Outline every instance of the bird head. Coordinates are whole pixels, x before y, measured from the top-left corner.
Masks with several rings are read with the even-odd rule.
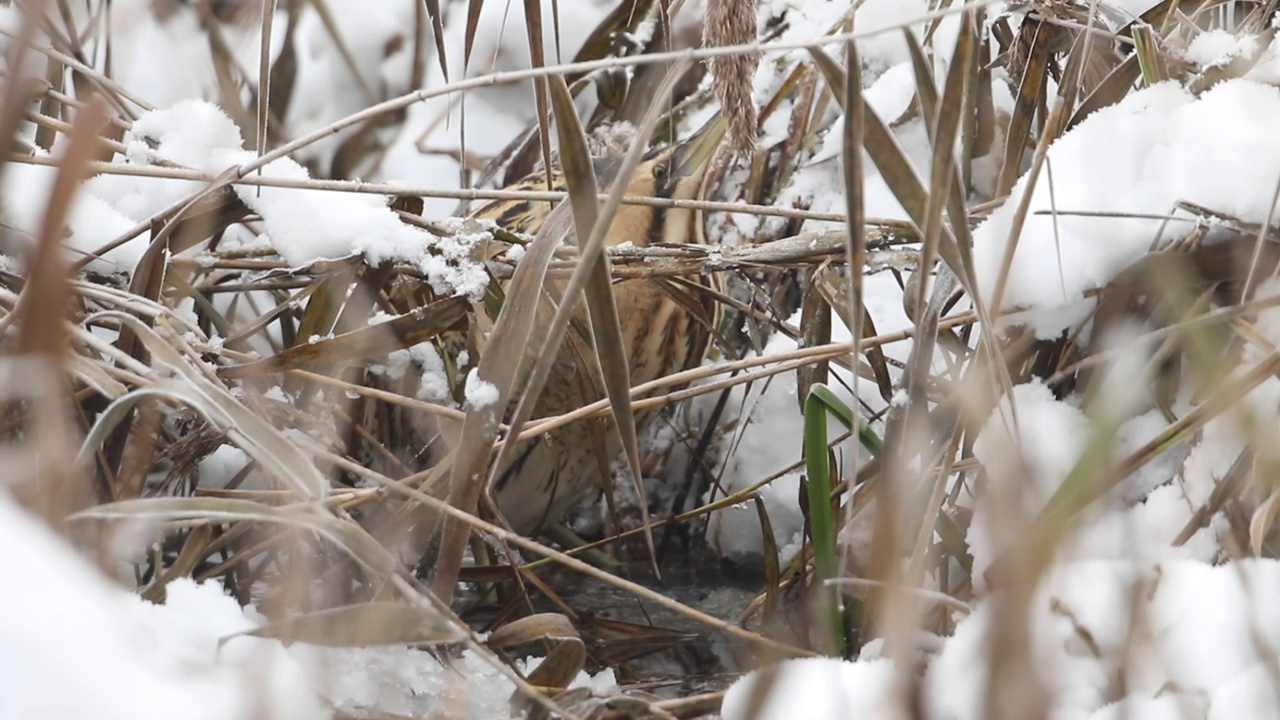
[[[637,167],[628,185],[627,195],[687,200],[697,197],[711,160],[725,133],[725,122],[718,114],[686,140],[651,150]],[[691,210],[638,205],[624,205],[618,211],[609,239],[612,245],[628,240],[639,244],[696,242],[699,234],[694,226],[695,214]],[[552,202],[519,200],[496,200],[482,206],[471,216],[491,219],[506,230],[531,234],[537,233],[553,206]],[[594,159],[596,177],[606,183],[618,172],[621,157]],[[546,183],[545,174],[535,173],[512,185],[508,189],[543,190]]]
[[[637,168],[628,186],[628,195],[683,200],[696,199],[713,156],[725,134],[724,120],[717,115],[687,140],[652,150]],[[698,215],[691,209],[636,205],[625,205],[619,209],[609,240],[612,245],[626,240],[641,245],[697,242],[701,234],[696,225]]]
[[[642,193],[656,197],[687,199],[695,198],[713,156],[725,134],[725,124],[723,118],[718,114],[686,140],[653,151],[640,167],[632,184],[634,189],[648,190]],[[646,188],[635,188],[636,185],[646,185]]]

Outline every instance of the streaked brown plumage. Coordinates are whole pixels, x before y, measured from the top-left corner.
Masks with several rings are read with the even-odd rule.
[[[602,484],[600,476],[599,437],[605,435],[606,464],[621,452],[617,433],[610,428],[606,434],[588,421],[570,424],[522,447],[513,466],[501,477],[493,489],[494,498],[505,519],[520,532],[533,532],[546,521],[559,519],[568,508]],[[679,303],[671,290],[651,281],[632,279],[616,283],[614,289],[633,386],[700,364],[705,354],[709,337],[708,323],[715,313],[714,305],[705,294],[683,293]],[[692,200],[698,194],[711,153],[723,133],[718,121],[691,140],[651,152],[630,181],[627,194]],[[586,329],[585,307],[570,328],[539,402],[539,414],[546,416],[562,414],[605,397],[602,381]],[[606,239],[609,245],[699,242],[703,233],[695,226],[698,216],[693,210],[634,205],[621,206]],[[472,217],[489,219],[514,232],[537,234],[552,207],[548,202],[498,201],[479,208]],[[653,410],[636,413],[637,428],[643,430],[654,418]],[[545,188],[545,178],[539,174],[517,184]],[[553,176],[553,186],[564,183]]]
[[[519,533],[532,534],[550,520],[560,520],[569,506],[605,484],[601,471],[622,452],[620,439],[611,422],[586,420],[559,428],[517,448],[516,460],[499,478],[492,495],[504,517]],[[672,282],[626,279],[613,285],[633,386],[700,364],[705,354],[717,307],[709,295]],[[373,401],[366,405],[367,436],[388,439],[381,448],[362,443],[369,464],[393,474],[438,465],[456,444],[462,421]],[[604,397],[603,383],[590,341],[590,329],[584,306],[571,322],[535,411],[535,417],[563,414]],[[698,193],[710,155],[724,134],[718,119],[689,141],[650,152],[628,184],[628,195],[691,199]],[[697,216],[692,210],[623,204],[607,237],[610,246],[628,242],[641,246],[659,242],[701,242]],[[416,562],[429,552],[440,518],[425,505],[391,502],[367,515],[367,526],[382,540],[397,547],[405,561]],[[551,202],[497,201],[480,207],[470,217],[490,219],[508,231],[535,235],[552,210]],[[472,332],[456,331],[436,339],[449,373],[459,375],[452,361],[482,337],[472,324]],[[372,377],[371,382],[395,383],[391,391],[411,397],[417,392],[417,379],[410,374],[400,380]],[[436,473],[420,488],[440,499],[448,495],[448,473]],[[548,182],[539,174],[506,187],[545,190]],[[641,433],[654,418],[655,410],[636,412],[636,427]],[[711,278],[689,277],[689,282],[711,284]],[[553,187],[563,188],[562,178],[553,177]],[[474,368],[477,356],[472,352],[468,368]]]

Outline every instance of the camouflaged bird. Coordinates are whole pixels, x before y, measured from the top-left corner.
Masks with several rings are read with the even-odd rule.
[[[519,447],[513,464],[499,477],[490,492],[500,512],[516,531],[531,535],[549,521],[559,520],[566,510],[592,492],[607,487],[602,474],[622,450],[616,429],[589,420],[567,424]],[[633,387],[702,363],[717,312],[709,293],[692,292],[670,282],[624,278],[613,285]],[[629,182],[627,195],[689,200],[697,198],[710,161],[724,133],[723,123],[716,119],[687,141],[649,151]],[[561,415],[606,397],[592,344],[584,304],[572,319],[537,406],[536,417]],[[626,204],[619,208],[605,241],[611,246],[629,242],[636,246],[704,242],[699,213],[689,209]],[[470,218],[491,220],[500,228],[520,235],[537,235],[554,206],[546,201],[503,200],[487,203],[471,214]],[[460,426],[431,417],[436,440],[427,459],[428,466],[453,449]],[[506,188],[546,190],[545,174],[536,173]],[[443,339],[444,355],[455,355],[465,347],[466,335],[458,333]],[[636,411],[637,431],[641,433],[656,416],[656,410]],[[551,179],[553,189],[565,190],[565,183],[557,168]],[[687,281],[710,286],[711,279],[692,275]],[[443,485],[434,485],[430,491],[443,497]],[[415,434],[424,438],[432,431],[420,429]]]
[[[595,489],[603,488],[598,437],[607,436],[603,469],[620,453],[620,441],[614,429],[603,432],[588,421],[574,423],[549,433],[549,437],[525,444],[513,465],[499,478],[492,491],[500,511],[516,530],[530,532],[548,520],[558,520],[567,509]],[[675,286],[639,278],[615,282],[614,290],[633,387],[700,364],[705,356],[716,306],[705,293],[682,292]],[[628,195],[690,200],[697,198],[710,160],[723,134],[721,123],[715,122],[689,140],[651,152],[637,169],[628,186]],[[563,414],[606,397],[588,334],[581,331],[588,323],[584,306],[567,335],[540,399],[539,409],[542,416]],[[695,243],[704,241],[697,212],[689,209],[624,204],[618,211],[605,240],[611,247],[624,243],[643,246],[665,243]],[[477,210],[473,217],[492,219],[501,227],[535,235],[552,208],[550,203],[493,202]],[[656,415],[656,410],[636,411],[637,430],[642,433]],[[706,278],[690,278],[705,285]]]

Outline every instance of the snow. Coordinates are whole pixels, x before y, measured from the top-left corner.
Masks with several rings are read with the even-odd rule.
[[[313,261],[362,254],[368,263],[405,262],[418,266],[439,293],[481,297],[490,278],[481,263],[473,261],[472,252],[482,233],[464,231],[442,238],[400,221],[387,205],[387,197],[373,194],[294,188],[237,185],[233,187],[240,200],[261,216],[270,245],[292,266],[303,266]],[[150,167],[169,162],[215,175],[253,160],[255,154],[244,149],[239,129],[218,106],[204,101],[186,100],[165,109],[145,113],[125,135],[126,164]],[[129,228],[203,188],[203,182],[103,174],[87,182],[70,224],[72,246],[85,252],[94,251]],[[22,165],[11,181],[17,197],[43,197],[52,181],[52,170]],[[145,234],[106,256],[108,271],[131,272],[148,241]],[[37,203],[21,201],[4,206],[14,225],[34,234],[43,219]],[[267,165],[257,175],[278,180],[307,181],[311,174],[295,160],[283,158]]]
[[[835,718],[875,718],[879,720],[904,720],[909,716],[901,699],[894,691],[895,666],[888,661],[850,663],[828,658],[809,658],[790,662],[748,674],[734,684],[726,693],[721,713],[723,720],[787,720],[798,717],[818,719]]]
[[[220,644],[220,640],[258,627],[266,621],[251,607],[243,608],[216,583],[178,579],[167,585],[164,604],[153,604],[112,583],[65,542],[0,491],[0,569],[24,580],[0,593],[0,719],[57,720],[79,716],[104,720],[162,720],[179,717],[201,720],[239,720],[246,717],[305,720],[330,717],[329,704],[349,712],[372,709],[417,716],[450,708],[449,716],[479,720],[505,716],[514,686],[470,650],[444,665],[424,651],[402,647],[342,649],[295,644],[287,648],[277,641],[241,635]],[[572,685],[605,694],[617,689],[611,670],[591,676],[583,671]],[[526,670],[536,666],[539,658],[523,662]]]
[[[16,238],[28,247],[34,246],[34,240],[40,236],[49,197],[56,178],[56,168],[16,163],[7,166],[0,184],[0,212],[6,223],[17,231]],[[71,257],[78,261],[84,253],[92,252],[134,227],[137,223],[109,198],[101,197],[90,191],[78,193],[72,201],[67,224],[70,235],[68,246],[77,253]],[[135,266],[145,248],[143,243],[134,243],[109,253],[91,265],[94,270],[110,273]],[[38,151],[35,157],[48,157],[43,151]]]
[[[736,387],[726,409],[736,409],[736,427],[722,442],[722,455],[728,459],[718,483],[728,493],[737,492],[796,463],[801,457],[804,420],[794,371],[775,376],[767,383],[755,383],[749,393]],[[784,474],[758,491],[768,510],[770,521],[783,563],[799,550],[804,521],[797,502],[802,472],[798,470]],[[753,502],[749,500],[713,513],[706,537],[720,554],[741,560],[761,552],[760,521]],[[868,306],[878,331],[885,334],[911,325],[899,304],[887,301],[896,285],[892,277],[886,273],[867,277]],[[851,375],[833,363],[829,386],[840,399],[850,404]],[[763,352],[764,357],[796,350],[796,342],[780,334],[773,336]],[[861,380],[863,400],[874,410],[884,406],[869,380]],[[847,342],[851,336],[838,318],[833,321],[832,342]],[[837,421],[829,418],[827,435],[834,439],[846,431]],[[887,347],[886,352],[890,357],[905,358],[905,347]],[[706,401],[701,412],[709,412],[717,397],[712,395],[700,399]],[[847,463],[846,444],[838,456],[842,468]],[[708,502],[722,497],[717,491],[702,499]],[[789,321],[798,324],[798,315]]]
[[[109,15],[113,42],[110,49],[113,79],[157,107],[165,107],[186,99],[218,97],[218,77],[210,51],[209,31],[194,12],[173,12],[158,22],[153,13],[153,4],[148,0],[123,0],[113,3]],[[244,27],[233,23],[218,26],[219,36],[240,70],[256,78],[259,47],[259,34],[256,22]],[[81,14],[81,28],[89,23],[89,18],[83,15],[85,4],[73,8]],[[282,33],[284,22],[277,22],[276,27],[278,37]],[[279,50],[278,39],[273,45],[273,57]],[[105,53],[106,47],[96,47],[94,53]]]
[[[301,666],[307,668],[322,694],[340,709],[355,714],[377,713],[410,717],[452,717],[480,720],[509,716],[514,685],[471,651],[449,659],[450,666],[446,668],[424,651],[401,647],[341,649],[297,645],[289,651]],[[600,695],[616,691],[617,683],[612,670],[605,670],[594,676],[582,671],[569,688],[584,688]],[[542,662],[542,658],[530,658],[516,663],[526,674]]]
[[[409,107],[403,127],[390,142],[386,153],[371,179],[400,180],[417,185],[452,189],[471,186],[461,181],[463,170],[455,156],[462,151],[485,159],[497,154],[535,118],[536,106],[530,81],[471,90],[462,95],[433,98]],[[482,4],[467,77],[529,67],[527,32],[522,8],[492,1]],[[570,12],[562,8],[559,19],[561,56],[556,58],[555,43],[548,42],[547,63],[569,62],[593,29],[613,7],[604,0],[576,0]],[[454,19],[445,25],[445,40],[451,81],[463,76],[465,37],[464,7],[457,7]],[[425,216],[444,217],[453,214],[459,203],[449,199],[425,198]],[[445,84],[431,49],[432,61],[424,86],[437,88]],[[544,32],[550,37],[553,20],[551,3],[542,3]],[[594,102],[594,92],[586,91],[580,103]],[[331,121],[347,113],[328,113],[324,116]]]
[[[395,351],[388,355],[386,370],[388,377],[393,380],[402,380],[412,366],[419,379],[417,397],[422,400],[431,401],[444,401],[450,397],[450,385],[444,362],[434,344],[430,340],[405,349]],[[457,367],[465,366],[465,359],[460,355],[457,361]]]
[[[1174,542],[1247,446],[1257,451],[1260,467],[1280,452],[1269,433],[1280,421],[1280,380],[1271,377],[1232,409],[1113,488],[1074,519],[1033,591],[1026,618],[1002,615],[1009,590],[986,572],[1011,550],[1090,447],[1094,430],[1106,419],[1112,459],[1125,457],[1164,432],[1169,421],[1138,394],[1153,381],[1141,373],[1155,348],[1132,340],[1141,328],[1122,328],[1103,345],[1124,349],[1104,386],[1107,405],[1090,408],[1035,381],[1018,385],[992,410],[972,448],[985,473],[959,490],[956,503],[971,515],[965,538],[973,558],[971,614],[955,613],[952,636],[922,638],[908,667],[877,657],[884,642],[868,643],[860,660],[805,659],[748,674],[725,695],[725,719],[797,717],[907,717],[900,681],[923,667],[922,713],[929,720],[985,718],[993,636],[1025,621],[1032,671],[1046,691],[1050,718],[1277,718],[1280,562],[1231,557],[1232,528],[1221,512],[1183,542]],[[218,640],[262,622],[254,607],[242,608],[216,583],[172,582],[164,604],[152,604],[117,586],[0,490],[0,572],[23,581],[0,596],[0,718],[325,718],[329,704],[356,713],[505,717],[512,686],[477,656],[465,652],[446,669],[422,651],[406,648],[335,650],[240,636],[218,650]],[[1092,115],[1052,145],[1018,241],[999,310],[1045,339],[1079,327],[1094,305],[1086,296],[1185,225],[1155,219],[1075,216],[1073,210],[1173,215],[1177,201],[1196,202],[1252,223],[1265,222],[1280,174],[1280,45],[1209,28],[1170,48],[1201,69],[1257,58],[1243,78],[1223,80],[1198,96],[1172,82],[1145,88]],[[210,28],[184,5],[157,20],[150,0],[117,0],[110,10],[112,77],[159,109],[139,114],[113,162],[157,169],[171,164],[215,175],[256,158],[218,99],[226,101],[209,54]],[[427,276],[437,292],[481,298],[490,276],[471,258],[483,228],[448,219],[436,234],[401,223],[382,195],[239,185],[233,191],[261,220],[261,235],[234,229],[231,244],[267,243],[292,266],[358,254],[370,263],[406,262]],[[285,135],[297,137],[409,89],[417,6],[400,0],[326,4],[355,65],[353,71],[313,4],[303,4],[297,20],[295,93],[283,121]],[[376,151],[351,172],[372,181],[450,188],[471,184],[458,158],[493,156],[527,125],[535,113],[529,83],[494,86],[411,105],[396,124],[369,133]],[[800,460],[803,420],[793,371],[731,391],[719,488],[735,493]],[[205,186],[202,182],[104,174],[88,180],[69,211],[66,245],[75,257],[99,248]],[[886,123],[908,118],[916,82],[902,34],[894,31],[859,40],[867,99]],[[835,213],[844,211],[839,116],[829,109],[807,157],[776,203]],[[20,245],[39,237],[55,169],[12,162],[0,182],[0,214]],[[487,2],[467,76],[528,67],[522,12]],[[990,302],[1009,243],[1014,212],[1030,181],[1022,176],[1010,196],[973,234],[978,287]],[[755,505],[750,501],[712,514],[707,537],[722,556],[753,563],[763,548]],[[790,471],[760,490],[783,561],[801,548],[804,520],[796,503],[802,474]],[[383,369],[392,380],[420,374],[419,399],[447,402],[451,383],[437,347],[427,342],[392,354]],[[787,11],[783,41],[814,37],[842,23],[850,4],[809,0],[768,0],[761,16]],[[350,128],[255,173],[274,180],[302,182],[339,162]],[[909,327],[893,276],[868,276],[866,304],[881,334]],[[257,21],[218,25],[234,75],[257,76]],[[869,0],[857,5],[854,27],[864,32],[927,13],[925,0]],[[560,18],[564,60],[570,58],[612,3],[582,0]],[[249,460],[228,444],[199,462],[202,487],[225,487]],[[931,152],[923,122],[915,117],[894,126],[894,135],[920,176],[927,176]],[[789,66],[808,57],[794,50],[764,61],[753,85],[757,102],[771,100]],[[864,197],[869,216],[902,218],[902,209],[869,159]],[[452,366],[463,371],[466,407],[489,408],[500,395],[461,354]],[[146,233],[89,265],[100,272],[131,274],[148,242]],[[463,76],[463,24],[455,13],[445,28],[451,79]],[[723,238],[748,243],[781,223],[741,214]],[[762,144],[782,138],[795,100],[785,97],[762,128]],[[942,71],[957,28],[952,17],[938,24],[932,61]],[[1002,138],[974,171],[980,192],[990,192]],[[1280,310],[1267,310],[1253,324],[1271,343],[1280,343]],[[870,535],[862,526],[844,528],[841,537],[857,557]],[[445,81],[430,41],[424,86],[440,87]],[[612,672],[574,682],[600,693],[617,690]],[[1155,4],[1149,0],[1115,0],[1110,9],[1132,17]],[[778,334],[767,341],[765,357],[794,350],[797,343]],[[832,390],[849,403],[849,373],[833,367]],[[861,398],[873,412],[885,407],[870,381],[861,380]],[[455,212],[454,200],[431,199],[425,214],[441,218]],[[997,114],[1013,107],[1007,85],[994,83]],[[614,150],[627,144],[628,129],[595,141]],[[697,3],[690,2],[676,23],[696,24]],[[714,395],[695,402],[695,419],[707,417]],[[278,56],[286,22],[279,16],[271,51]],[[908,342],[885,347],[891,359],[905,360]],[[1181,396],[1173,410],[1184,417],[1191,399]],[[836,321],[833,339],[847,341],[849,331]],[[578,101],[589,112],[596,100],[589,90]],[[1246,367],[1265,353],[1248,345]],[[705,120],[706,109],[689,114],[687,126]],[[1259,288],[1259,296],[1280,292],[1274,281]],[[806,231],[842,224],[808,223]]]
[[[153,605],[109,582],[44,525],[13,504],[6,493],[0,494],[0,566],[9,576],[24,578],[0,596],[0,665],[6,669],[0,676],[0,716],[33,720],[78,717],[137,719],[184,717],[202,720],[256,716],[300,720],[324,716],[307,677],[279,643],[248,637],[232,640],[218,652],[219,637],[254,627],[236,602],[213,584],[198,585],[183,579],[168,585],[169,605]]]
[[[1120,15],[1127,20],[1132,20],[1137,18],[1157,4],[1159,0],[1112,0],[1106,4],[1114,11],[1119,11]]]
[[[988,484],[973,506],[974,515],[968,533],[975,587],[985,588],[985,574],[993,561],[1021,540],[1016,529],[1009,530],[1011,506],[1030,520],[1041,512],[1086,450],[1093,421],[1069,403],[1057,401],[1043,384],[1035,382],[1014,387],[1012,400],[1016,410],[1016,422],[1007,400],[991,415],[974,445],[974,454],[987,471]],[[1190,519],[1195,507],[1186,501],[1186,488],[1166,483],[1188,457],[1187,448],[1178,445],[1127,479],[1087,511],[1071,535],[1057,548],[1057,560],[1088,559],[1141,559],[1196,558],[1210,561],[1218,549],[1211,529],[1204,529],[1178,548],[1169,545]],[[1151,410],[1128,417],[1115,432],[1113,457],[1125,457],[1163,432],[1166,423],[1159,411]]]
[[[250,458],[243,450],[230,444],[223,444],[207,456],[199,461],[197,469],[201,487],[214,488],[224,488],[228,486],[233,478],[245,468],[250,462]]]
[[[1268,598],[1280,589],[1280,561],[1243,559],[1219,565],[1225,525],[1220,515],[1178,547],[1171,543],[1244,447],[1242,428],[1256,427],[1258,412],[1273,420],[1280,395],[1280,382],[1271,379],[1247,397],[1239,410],[1212,421],[1196,443],[1171,450],[1120,485],[1076,519],[1031,598],[1026,626],[1031,634],[1031,667],[1047,698],[1050,718],[1273,718],[1280,703],[1275,691],[1280,674],[1274,660],[1280,648],[1280,614]],[[977,598],[969,615],[955,614],[956,630],[927,661],[922,690],[924,717],[933,720],[976,720],[986,716],[986,687],[999,680],[990,676],[991,639],[1017,620],[999,619],[1007,589],[987,586],[986,569],[1024,535],[1010,535],[1009,495],[1028,521],[1040,510],[1084,451],[1094,419],[1070,402],[1057,400],[1043,384],[1020,384],[990,417],[973,448],[987,472],[984,493],[977,498],[968,535]],[[826,707],[830,698],[848,698],[842,702],[883,702],[880,712],[894,713],[894,673],[884,668],[888,660],[831,661],[788,661],[765,701],[751,698],[749,689],[760,675],[745,678],[726,701],[725,718],[747,717],[747,703],[759,702],[814,718],[843,718],[851,715]],[[1113,406],[1122,419],[1114,435],[1116,457],[1123,457],[1155,437],[1168,424],[1157,411],[1138,407],[1122,396]],[[1110,369],[1109,388],[1136,382],[1132,367],[1144,365],[1149,350],[1133,352]],[[1269,340],[1280,333],[1280,310],[1261,312],[1256,325]],[[1276,292],[1280,284],[1273,280],[1258,289],[1262,298]],[[1262,350],[1248,348],[1245,363],[1261,360]]]
[[[1275,441],[1250,434],[1275,426],[1280,383],[1271,378],[1188,443],[1176,446],[1123,481],[1074,520],[1032,598],[1029,619],[1035,675],[1046,690],[1050,718],[1273,718],[1276,712],[1280,616],[1264,598],[1280,581],[1280,562],[1241,559],[1222,565],[1225,517],[1215,516],[1183,543],[1173,543],[1247,444],[1269,454]],[[1245,79],[1223,81],[1197,97],[1171,82],[1132,93],[1120,104],[1095,113],[1052,145],[1017,247],[1002,304],[1008,323],[1028,324],[1044,339],[1079,325],[1093,307],[1085,292],[1106,284],[1160,239],[1161,220],[1058,216],[1034,214],[1051,209],[1171,215],[1178,200],[1201,204],[1251,222],[1264,222],[1279,177],[1280,144],[1270,129],[1280,117],[1280,90],[1256,80],[1275,81],[1276,51],[1273,44]],[[997,621],[1005,590],[988,584],[986,570],[1026,536],[1018,533],[1041,512],[1088,447],[1100,411],[1115,421],[1111,457],[1123,458],[1163,433],[1169,421],[1140,394],[1152,380],[1140,374],[1155,348],[1132,342],[1143,329],[1125,326],[1104,342],[1123,351],[1110,368],[1101,408],[1081,409],[1078,398],[1058,399],[1038,381],[1021,385],[993,411],[973,450],[986,473],[982,487],[963,487],[958,504],[973,512],[968,534],[977,599],[935,656],[926,659],[923,716],[932,720],[984,718],[992,637],[1010,620]],[[808,660],[783,662],[775,678],[752,673],[727,695],[723,717],[879,717],[902,711],[890,660]],[[738,490],[798,460],[801,427],[793,376],[786,375],[729,403],[742,403],[739,425],[724,444],[726,489]],[[842,198],[826,189],[839,183],[837,135],[829,134],[806,168],[795,176],[782,201],[802,200],[816,211],[839,211]],[[979,286],[990,301],[1010,233],[1013,212],[1029,181],[1023,176],[1008,201],[974,232]],[[708,535],[723,554],[742,559],[761,552],[754,508],[746,504],[713,515]],[[796,547],[798,474],[787,474],[761,491],[785,559]],[[1258,52],[1255,39],[1207,31],[1194,38],[1183,57],[1202,66],[1217,65]],[[879,115],[891,121],[910,98],[910,67],[888,62],[866,93]],[[901,210],[869,167],[868,214],[902,217]],[[928,172],[910,123],[894,131],[920,173]],[[1266,310],[1255,323],[1273,343],[1279,314]],[[775,336],[765,354],[795,347]],[[1139,14],[1152,4],[1130,2],[1120,10]],[[1248,346],[1245,368],[1266,352]],[[1260,298],[1276,293],[1274,283],[1258,289]],[[1022,516],[1011,525],[1011,508]]]
[[[914,97],[915,80],[911,62],[902,62],[891,67],[878,78],[864,93],[865,99],[878,116],[886,122],[893,123],[905,114]]]
[[[478,374],[478,368],[472,368],[466,376],[464,391],[468,407],[474,410],[484,409],[499,401],[500,392],[496,386],[491,383],[480,378]]]
[[[1280,645],[1280,620],[1264,597],[1280,588],[1280,562],[1248,560],[1217,567],[1195,561],[1172,561],[1138,573],[1128,561],[1073,563],[1057,567],[1042,584],[1032,605],[1033,649],[1042,680],[1060,705],[1054,717],[1088,717],[1110,703],[1127,699],[1131,708],[1151,706],[1152,715],[1141,713],[1129,717],[1160,717],[1163,705],[1152,701],[1169,694],[1193,706],[1208,701],[1208,717],[1272,717],[1274,699],[1263,705],[1268,711],[1257,715],[1256,688],[1273,686],[1276,676],[1270,659]],[[925,690],[932,717],[960,720],[982,717],[977,694],[956,694],[965,687],[983,687],[981,654],[985,652],[983,635],[991,631],[993,604],[988,603],[958,625],[955,635],[926,673]],[[1255,693],[1255,712],[1229,716],[1250,701],[1248,693]],[[1093,648],[1080,643],[1085,636],[1092,640]],[[1129,692],[1117,697],[1118,687]]]
[[[1218,567],[1195,561],[1168,561],[1140,571],[1128,560],[1076,562],[1055,566],[1040,585],[1031,604],[1031,651],[1037,679],[1048,694],[1053,719],[1126,717],[1153,720],[1167,717],[1274,718],[1279,671],[1273,660],[1280,649],[1280,614],[1269,600],[1280,588],[1280,561],[1248,560]],[[724,719],[804,717],[819,720],[855,717],[906,717],[904,697],[898,693],[894,662],[882,659],[848,662],[831,659],[809,659],[784,662],[771,671],[755,672],[743,678],[726,693]],[[997,599],[989,596],[964,618],[925,672],[922,693],[924,717],[934,720],[980,720],[984,713],[990,633],[1001,631],[996,621]],[[752,695],[759,684],[769,687],[764,698]]]
[[[1036,183],[1026,221],[1017,240],[1001,308],[1033,310],[1012,320],[1030,323],[1040,338],[1052,338],[1086,318],[1094,302],[1084,300],[1083,292],[1104,285],[1161,239],[1162,219],[1050,215],[1055,210],[1146,214],[1161,217],[1173,213],[1178,200],[1207,206],[1251,224],[1265,221],[1280,175],[1280,138],[1272,131],[1280,117],[1280,89],[1248,80],[1227,80],[1216,85],[1198,98],[1172,81],[1134,92],[1117,104],[1095,112],[1051,146],[1043,177]],[[1018,202],[1006,202],[974,231],[974,257],[980,291],[992,302]],[[1014,186],[1012,198],[1021,199],[1029,181],[1025,176]],[[1177,230],[1165,230],[1165,240]]]
[[[1183,58],[1199,65],[1208,67],[1224,65],[1239,56],[1252,54],[1257,51],[1258,39],[1252,36],[1240,36],[1222,29],[1212,29],[1199,34],[1192,41],[1183,53]]]
[[[414,15],[414,5],[393,0],[366,0],[358,3],[333,3],[326,6],[353,61],[348,63],[315,6],[309,6],[300,14],[295,40],[299,57],[294,96],[285,119],[293,137],[307,134],[368,106],[371,100],[406,92],[411,73]],[[343,142],[353,136],[351,130],[330,137],[308,148],[300,157],[328,168]],[[365,94],[364,87],[376,94],[373,98]],[[278,20],[274,27],[281,27],[285,24]]]

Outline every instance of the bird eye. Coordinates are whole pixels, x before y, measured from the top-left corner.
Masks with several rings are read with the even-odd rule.
[[[655,164],[652,170],[653,177],[658,181],[662,181],[667,178],[669,170],[669,166],[667,162],[660,162]]]

